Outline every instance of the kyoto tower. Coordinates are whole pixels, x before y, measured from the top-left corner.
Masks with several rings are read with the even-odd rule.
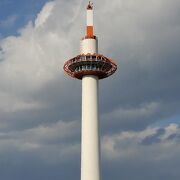
[[[98,53],[98,42],[97,38],[94,34],[93,21],[93,5],[90,1],[87,7],[87,18],[86,35],[82,38],[80,48],[80,54],[64,63],[64,69],[65,73],[72,77],[77,79],[82,80],[82,114],[81,137],[81,180],[101,180],[100,173],[100,148],[99,125],[98,100],[98,84],[99,80],[110,76],[116,71],[117,67],[116,63],[112,60]]]

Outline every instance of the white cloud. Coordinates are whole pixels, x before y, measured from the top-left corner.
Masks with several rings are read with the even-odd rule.
[[[58,121],[56,124],[44,126],[39,126],[28,130],[3,133],[0,134],[0,145],[1,143],[0,152],[0,156],[2,156],[7,153],[8,149],[12,149],[16,152],[32,153],[36,153],[40,157],[41,157],[43,161],[47,161],[51,162],[56,161],[61,161],[59,162],[66,160],[70,157],[75,155],[79,152],[80,148],[79,142],[73,143],[67,143],[68,139],[78,135],[78,133],[79,125],[77,121],[69,122]]]
[[[41,104],[41,102],[37,102],[37,100],[33,99],[32,94],[39,91],[49,82],[51,82],[57,78],[62,80],[63,73],[62,69],[63,63],[66,57],[71,53],[69,47],[69,39],[63,36],[64,30],[58,31],[58,29],[51,29],[51,21],[47,19],[52,15],[52,10],[53,12],[55,2],[49,2],[44,6],[42,10],[37,17],[34,26],[32,22],[29,22],[27,26],[19,30],[20,36],[10,36],[6,38],[0,40],[0,45],[1,49],[0,54],[0,79],[1,83],[0,92],[1,96],[4,100],[0,102],[8,102],[6,103],[1,103],[0,112],[2,108],[4,112],[6,108],[9,108],[5,111],[11,111],[10,109],[16,110],[32,109],[37,106],[38,108]],[[45,106],[42,104],[42,108]]]
[[[41,26],[46,22],[48,18],[52,13],[55,3],[56,2],[51,1],[53,2],[50,2],[46,3],[42,10],[38,15],[35,21],[35,27],[37,28]]]
[[[180,136],[180,128],[175,124],[170,124],[169,126],[165,127],[165,129],[154,128],[148,127],[147,129],[140,131],[126,131],[119,133],[111,135],[104,136],[102,140],[102,144],[103,158],[104,158],[111,161],[116,159],[117,161],[119,160],[128,161],[134,159],[136,159],[148,161],[161,161],[169,159],[174,158],[177,156],[179,149],[180,151],[179,137],[177,140],[176,138],[172,139],[168,139],[169,136],[175,134],[179,134]],[[142,141],[147,141],[148,143],[147,145],[142,143],[144,142]],[[160,131],[163,131],[162,134],[157,133]]]
[[[179,133],[179,128],[177,124],[171,123],[173,124],[171,124],[165,128],[166,133],[162,136],[162,139],[166,139],[167,138],[175,133]]]
[[[179,140],[180,134],[180,128],[175,124],[171,124],[163,129],[159,128],[155,128],[149,127],[141,131],[123,131],[123,132],[110,135],[104,135],[102,138],[101,148],[102,152],[102,157],[103,161],[118,161],[129,162],[139,160],[137,161],[156,162],[160,162],[166,160],[170,160],[175,158],[178,156],[180,148]],[[77,141],[77,136],[79,136],[80,126],[78,121],[67,122],[59,121],[57,123],[50,125],[43,125],[26,130],[21,131],[17,131],[5,133],[6,132],[0,133],[0,156],[5,155],[8,149],[13,149],[17,152],[32,153],[32,152],[41,157],[43,161],[50,162],[65,161],[70,158],[76,155],[80,156],[79,155],[80,149],[80,145],[79,138]],[[175,135],[178,134],[177,138],[171,139],[167,138],[171,135]],[[148,141],[148,144],[144,144],[143,141]],[[163,133],[159,133],[160,130]],[[160,141],[155,141],[158,139]]]

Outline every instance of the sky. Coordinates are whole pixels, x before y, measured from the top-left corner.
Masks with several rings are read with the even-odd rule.
[[[79,41],[85,35],[86,7],[88,1],[84,0],[30,0],[26,1],[20,0],[0,0],[0,175],[2,180],[47,180],[52,179],[57,180],[80,179],[80,139],[81,117],[81,81],[72,79],[63,73],[63,65],[65,61],[79,54]],[[119,69],[113,76],[100,81],[99,97],[100,101],[100,117],[102,180],[112,180],[145,180],[179,180],[180,176],[179,168],[180,164],[180,85],[179,81],[180,53],[179,49],[180,45],[180,0],[152,0],[148,1],[140,0],[94,0],[95,32],[99,42],[99,53],[116,60]]]

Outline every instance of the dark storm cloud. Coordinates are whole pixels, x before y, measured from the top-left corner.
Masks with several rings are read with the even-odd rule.
[[[137,109],[137,107],[141,107],[154,102],[159,104],[159,109],[148,117],[142,116],[140,119],[135,117],[128,121],[128,118],[122,118],[120,113],[115,122],[117,127],[128,128],[143,128],[149,124],[174,114],[179,113],[180,99],[179,93],[180,89],[180,84],[178,81],[180,75],[178,69],[180,61],[179,44],[180,46],[180,32],[179,30],[180,24],[178,20],[179,16],[179,2],[174,1],[170,3],[166,1],[160,2],[156,4],[156,2],[145,2],[139,1],[142,2],[142,7],[138,4],[134,3],[134,9],[129,9],[123,10],[121,6],[117,6],[115,11],[119,12],[119,16],[117,15],[111,19],[112,24],[116,26],[108,26],[108,28],[103,28],[100,25],[100,30],[104,33],[101,41],[105,49],[103,49],[104,53],[105,53],[117,60],[119,67],[118,71],[113,77],[101,82],[101,103],[102,111],[111,111],[114,109]],[[108,125],[112,130],[114,127],[112,118],[110,118]],[[109,20],[116,13],[110,10],[109,15]],[[109,36],[109,32],[114,32]],[[98,23],[103,23],[102,20]],[[117,122],[117,121],[119,121],[119,127]],[[121,4],[126,4],[125,2]]]

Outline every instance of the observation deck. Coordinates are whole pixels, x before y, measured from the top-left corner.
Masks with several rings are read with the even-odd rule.
[[[80,79],[81,80],[83,76],[88,75],[94,75],[101,79],[105,78],[111,75],[116,71],[117,67],[116,63],[111,59],[104,56],[100,54],[81,54],[67,61],[64,65],[64,69],[65,73],[74,78]]]

